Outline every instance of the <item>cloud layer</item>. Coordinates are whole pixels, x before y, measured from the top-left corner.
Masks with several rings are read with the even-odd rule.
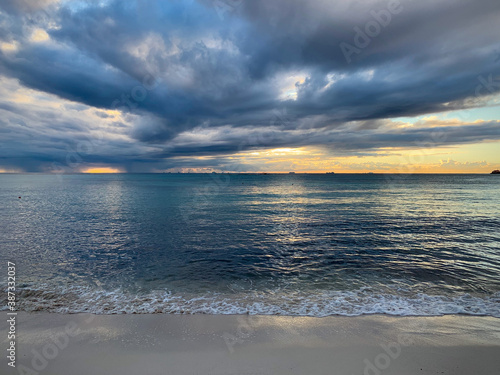
[[[500,5],[497,0],[465,1],[307,1],[290,0],[154,1],[48,1],[38,2],[5,0],[0,3],[0,68],[2,97],[0,101],[1,167],[31,171],[48,171],[59,165],[78,170],[79,163],[111,165],[130,171],[158,170],[186,165],[229,167],[227,155],[250,150],[286,147],[322,147],[337,155],[365,155],[386,148],[417,148],[427,141],[434,147],[500,140],[499,121],[444,123],[436,140],[428,135],[436,133],[436,124],[430,121],[412,126],[395,119],[484,106],[500,92],[500,23]]]

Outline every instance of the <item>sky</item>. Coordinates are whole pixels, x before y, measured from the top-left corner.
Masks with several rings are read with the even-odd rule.
[[[487,173],[500,168],[500,1],[496,0],[335,0],[142,0],[132,1],[0,0],[0,172],[76,173],[81,172],[288,172]]]

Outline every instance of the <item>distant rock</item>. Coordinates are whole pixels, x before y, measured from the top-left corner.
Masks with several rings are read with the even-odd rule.
[[[493,174],[500,174],[500,170],[494,170],[490,173]]]

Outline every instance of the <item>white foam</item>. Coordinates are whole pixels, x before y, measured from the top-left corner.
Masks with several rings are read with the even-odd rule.
[[[175,294],[168,291],[156,291],[144,294],[135,294],[121,290],[108,291],[93,289],[89,287],[71,287],[54,290],[45,285],[38,289],[19,289],[18,309],[26,311],[45,311],[63,313],[77,313],[86,312],[98,314],[146,313],[198,314],[249,314],[272,315],[307,316],[321,317],[333,315],[356,316],[366,314],[384,314],[406,316],[429,316],[455,314],[480,315],[500,317],[500,292],[485,296],[474,296],[467,294],[452,296],[429,295],[422,293],[410,296],[394,293],[378,293],[368,287],[353,291],[318,291],[314,292],[284,291],[266,292],[248,291],[237,294],[227,294],[213,293],[201,295]]]

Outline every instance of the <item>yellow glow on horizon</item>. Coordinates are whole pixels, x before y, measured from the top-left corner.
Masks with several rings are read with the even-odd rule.
[[[367,155],[336,155],[327,149],[314,147],[284,148],[246,152],[231,155],[228,159],[238,161],[242,164],[252,166],[251,170],[255,172],[278,173],[287,173],[291,171],[298,173],[323,173],[327,172],[346,173],[403,173],[407,174],[416,173],[489,173],[493,170],[500,169],[500,161],[498,155],[499,141],[492,141],[460,146],[423,147],[412,149],[397,147],[386,147]]]
[[[275,148],[277,149],[272,149],[268,151],[261,152],[258,154],[263,155],[275,156],[278,155],[285,155],[289,154],[293,155],[297,155],[305,153],[305,151],[299,148]]]
[[[81,172],[84,173],[96,173],[94,174],[103,173],[122,173],[122,171],[116,168],[106,167],[100,167],[96,168],[89,168]]]

